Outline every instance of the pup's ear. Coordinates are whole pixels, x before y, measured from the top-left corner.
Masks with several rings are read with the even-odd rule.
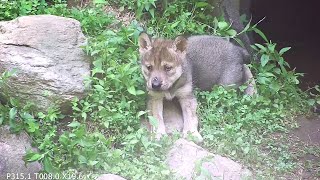
[[[141,33],[139,37],[139,50],[140,54],[143,54],[147,51],[151,49],[151,40],[147,34],[145,33]]]
[[[187,46],[187,39],[182,36],[178,36],[174,41],[173,48],[175,51],[184,52],[186,50]]]

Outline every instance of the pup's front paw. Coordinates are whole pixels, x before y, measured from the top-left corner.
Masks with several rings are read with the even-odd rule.
[[[201,143],[199,142],[203,142],[203,138],[202,137],[198,131],[194,131],[190,133],[192,134],[191,135],[194,137],[195,137],[196,142]],[[186,138],[188,137],[188,132],[191,132],[189,131],[187,132],[183,132],[183,137]]]

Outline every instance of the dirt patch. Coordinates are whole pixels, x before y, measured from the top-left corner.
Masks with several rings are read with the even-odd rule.
[[[298,117],[297,122],[299,126],[298,128],[293,130],[289,133],[290,135],[287,140],[290,147],[290,153],[296,155],[296,160],[298,164],[298,168],[296,169],[295,176],[298,175],[299,179],[320,179],[320,116],[314,116],[309,118],[305,117]]]
[[[299,118],[297,121],[299,125],[299,128],[293,131],[294,136],[295,135],[302,141],[308,145],[312,145],[319,146],[320,144],[320,117],[318,116],[310,118],[303,117],[299,117]]]
[[[268,138],[273,142],[275,146],[281,147],[284,144],[285,150],[283,149],[281,154],[274,154],[275,158],[280,158],[287,153],[290,157],[290,162],[294,167],[294,168],[278,176],[276,179],[286,179],[293,180],[297,179],[302,180],[320,180],[320,116],[306,117],[305,116],[297,117],[294,121],[298,124],[298,128],[293,129],[286,133],[282,132],[274,133]]]
[[[129,11],[125,10],[120,10],[119,8],[112,6],[105,6],[104,11],[105,9],[105,12],[113,14],[116,18],[117,19],[121,22],[124,24],[122,25],[128,26],[135,18],[135,14]]]

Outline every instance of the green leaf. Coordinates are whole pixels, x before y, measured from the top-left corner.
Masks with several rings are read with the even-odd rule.
[[[35,121],[34,117],[30,114],[25,112],[23,113],[19,116],[27,122],[31,122],[29,121],[34,122]]]
[[[279,91],[281,87],[278,82],[273,81],[269,86],[273,91],[278,92]]]
[[[88,165],[91,166],[93,166],[97,164],[98,163],[100,162],[98,161],[89,161]]]
[[[275,48],[276,44],[268,44],[268,46],[267,46],[270,52],[274,52],[275,50]]]
[[[145,149],[147,149],[150,144],[147,137],[143,136],[141,137],[141,141]]]
[[[144,7],[146,11],[149,11],[150,7],[150,5],[151,4],[148,3],[144,4]]]
[[[276,68],[275,67],[274,72],[279,75],[281,72],[280,68]]]
[[[17,70],[19,69],[15,68],[13,69],[7,72],[9,73],[7,74],[9,78],[10,77],[14,75],[19,71]]]
[[[279,52],[280,57],[282,55],[286,52],[292,48],[290,47],[284,47],[286,48],[282,48]]]
[[[109,128],[109,122],[107,121],[105,122],[103,122],[103,124],[105,128]]]
[[[162,170],[161,173],[163,175],[169,175],[170,174],[170,170]]]
[[[81,164],[87,163],[87,161],[86,157],[82,156],[84,155],[79,155],[78,159]]]
[[[153,9],[149,9],[149,13],[151,14],[152,18],[154,18],[154,9],[152,8]]]
[[[64,134],[62,134],[59,138],[59,142],[63,145],[67,145],[69,141],[69,138]]]
[[[250,45],[251,48],[257,51],[259,51],[257,47],[254,45]]]
[[[71,122],[69,125],[66,126],[74,128],[76,127],[79,127],[80,125],[80,123],[76,121]]]
[[[239,38],[233,37],[233,38],[241,47],[245,48],[244,44]]]
[[[106,0],[94,0],[94,2],[93,0],[94,4],[106,4]]]
[[[256,43],[255,44],[255,45],[265,52],[267,51],[266,47],[263,46],[263,45]]]
[[[262,55],[260,61],[261,59],[261,66],[264,67],[268,62],[270,60],[269,55],[264,54]]]
[[[269,77],[276,77],[273,73],[267,72],[263,74],[266,76]]]
[[[257,81],[261,84],[266,84],[266,83],[268,80],[268,78],[264,77],[257,77]]]
[[[121,6],[119,9],[120,12],[123,12],[125,8],[123,7],[125,6]]]
[[[249,150],[250,152],[250,147],[249,146],[245,146],[247,147],[243,148],[243,150],[245,154],[248,154]]]
[[[146,111],[140,111],[137,113],[137,117],[139,117],[147,113]]]
[[[90,55],[93,56],[99,53],[101,51],[99,50],[95,50],[93,51],[92,51]],[[93,62],[93,64],[94,64],[94,63]]]
[[[104,91],[104,88],[100,85],[94,85],[95,89],[96,89],[101,92],[102,91]]]
[[[256,28],[254,28],[254,31],[262,37],[265,42],[268,42],[268,40],[264,33],[258,29]]]
[[[17,112],[17,109],[14,107],[10,109],[9,114],[9,119],[11,120],[15,120]]]
[[[100,68],[101,70],[102,66],[102,61],[103,60],[100,59],[93,61],[92,65],[93,63],[94,67],[95,68]]]
[[[194,5],[199,8],[205,7],[209,4],[206,2],[198,2]]]
[[[131,86],[127,89],[129,93],[133,95],[137,95],[136,92],[136,90],[134,86]]]
[[[137,90],[136,93],[136,95],[140,95],[145,94],[145,92],[141,90]]]
[[[307,101],[310,106],[314,106],[316,102],[315,99],[310,99]]]
[[[227,31],[226,32],[228,35],[233,37],[237,35],[237,32],[235,30],[231,29],[230,29]]]
[[[36,153],[34,154],[28,159],[27,160],[28,162],[32,162],[37,161],[43,158],[44,156],[45,155],[41,154]]]
[[[45,158],[44,156],[44,161],[43,162],[44,166],[44,170],[49,173],[55,173],[56,171],[52,164],[52,160],[53,161],[51,158],[46,156]]]
[[[155,0],[150,3],[155,7],[156,7],[155,1],[157,0]]]
[[[248,31],[249,27],[250,29],[251,20],[252,20],[251,18],[245,27],[239,34],[241,34],[247,31]],[[245,14],[244,13],[244,15],[245,15]]]
[[[200,177],[204,177],[204,179],[213,179],[211,175],[211,174],[208,169],[207,169],[202,166],[200,168],[201,176],[197,176]],[[201,179],[196,179],[199,180]]]
[[[218,26],[220,30],[224,30],[228,28],[228,23],[223,21],[222,22],[218,22]]]
[[[86,112],[82,112],[81,115],[81,116],[83,119],[87,119],[87,116]]]
[[[158,121],[155,117],[151,116],[148,116],[149,122],[152,126],[157,127],[158,127]]]
[[[40,112],[39,111],[38,116],[40,119],[44,119],[46,116],[44,113]]]
[[[177,25],[178,27],[178,25],[180,22],[181,21],[177,21],[170,25],[170,26],[173,30]]]
[[[140,141],[136,139],[132,139],[132,141],[131,139],[129,143],[132,144],[136,144]]]
[[[28,126],[27,131],[30,132],[35,132],[38,128],[39,130],[39,126],[34,122],[28,122]]]
[[[76,137],[81,138],[86,134],[86,131],[84,126],[81,126],[81,127],[77,129],[74,133],[75,133]]]

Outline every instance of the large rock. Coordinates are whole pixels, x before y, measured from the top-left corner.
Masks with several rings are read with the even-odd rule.
[[[9,96],[17,97],[23,102],[31,102],[35,103],[37,110],[44,111],[55,102],[61,105],[61,109],[67,111],[69,108],[69,101],[75,97],[82,98],[85,94],[84,77],[90,75],[90,64],[89,59],[85,54],[81,48],[87,42],[81,30],[80,23],[73,19],[49,15],[39,15],[37,16],[29,16],[21,17],[11,21],[4,22],[0,22],[0,73],[8,70],[17,69],[17,74],[9,80],[8,87],[0,90],[9,93]]]
[[[175,143],[171,150],[169,152],[167,158],[167,162],[171,170],[176,173],[177,177],[181,177],[187,180],[193,179],[197,177],[201,179],[215,179],[232,180],[245,179],[251,177],[251,172],[244,167],[238,163],[230,159],[223,157],[219,155],[215,155],[207,151],[201,147],[192,142],[190,142],[184,139],[178,139]]]
[[[23,156],[25,155],[27,149],[31,149],[31,143],[29,138],[26,133],[21,133],[18,135],[14,134],[10,134],[8,126],[0,126],[0,179],[22,179],[31,177],[33,179],[37,178],[35,173],[37,173],[42,170],[42,166],[38,162],[34,162],[26,164],[23,160]]]

